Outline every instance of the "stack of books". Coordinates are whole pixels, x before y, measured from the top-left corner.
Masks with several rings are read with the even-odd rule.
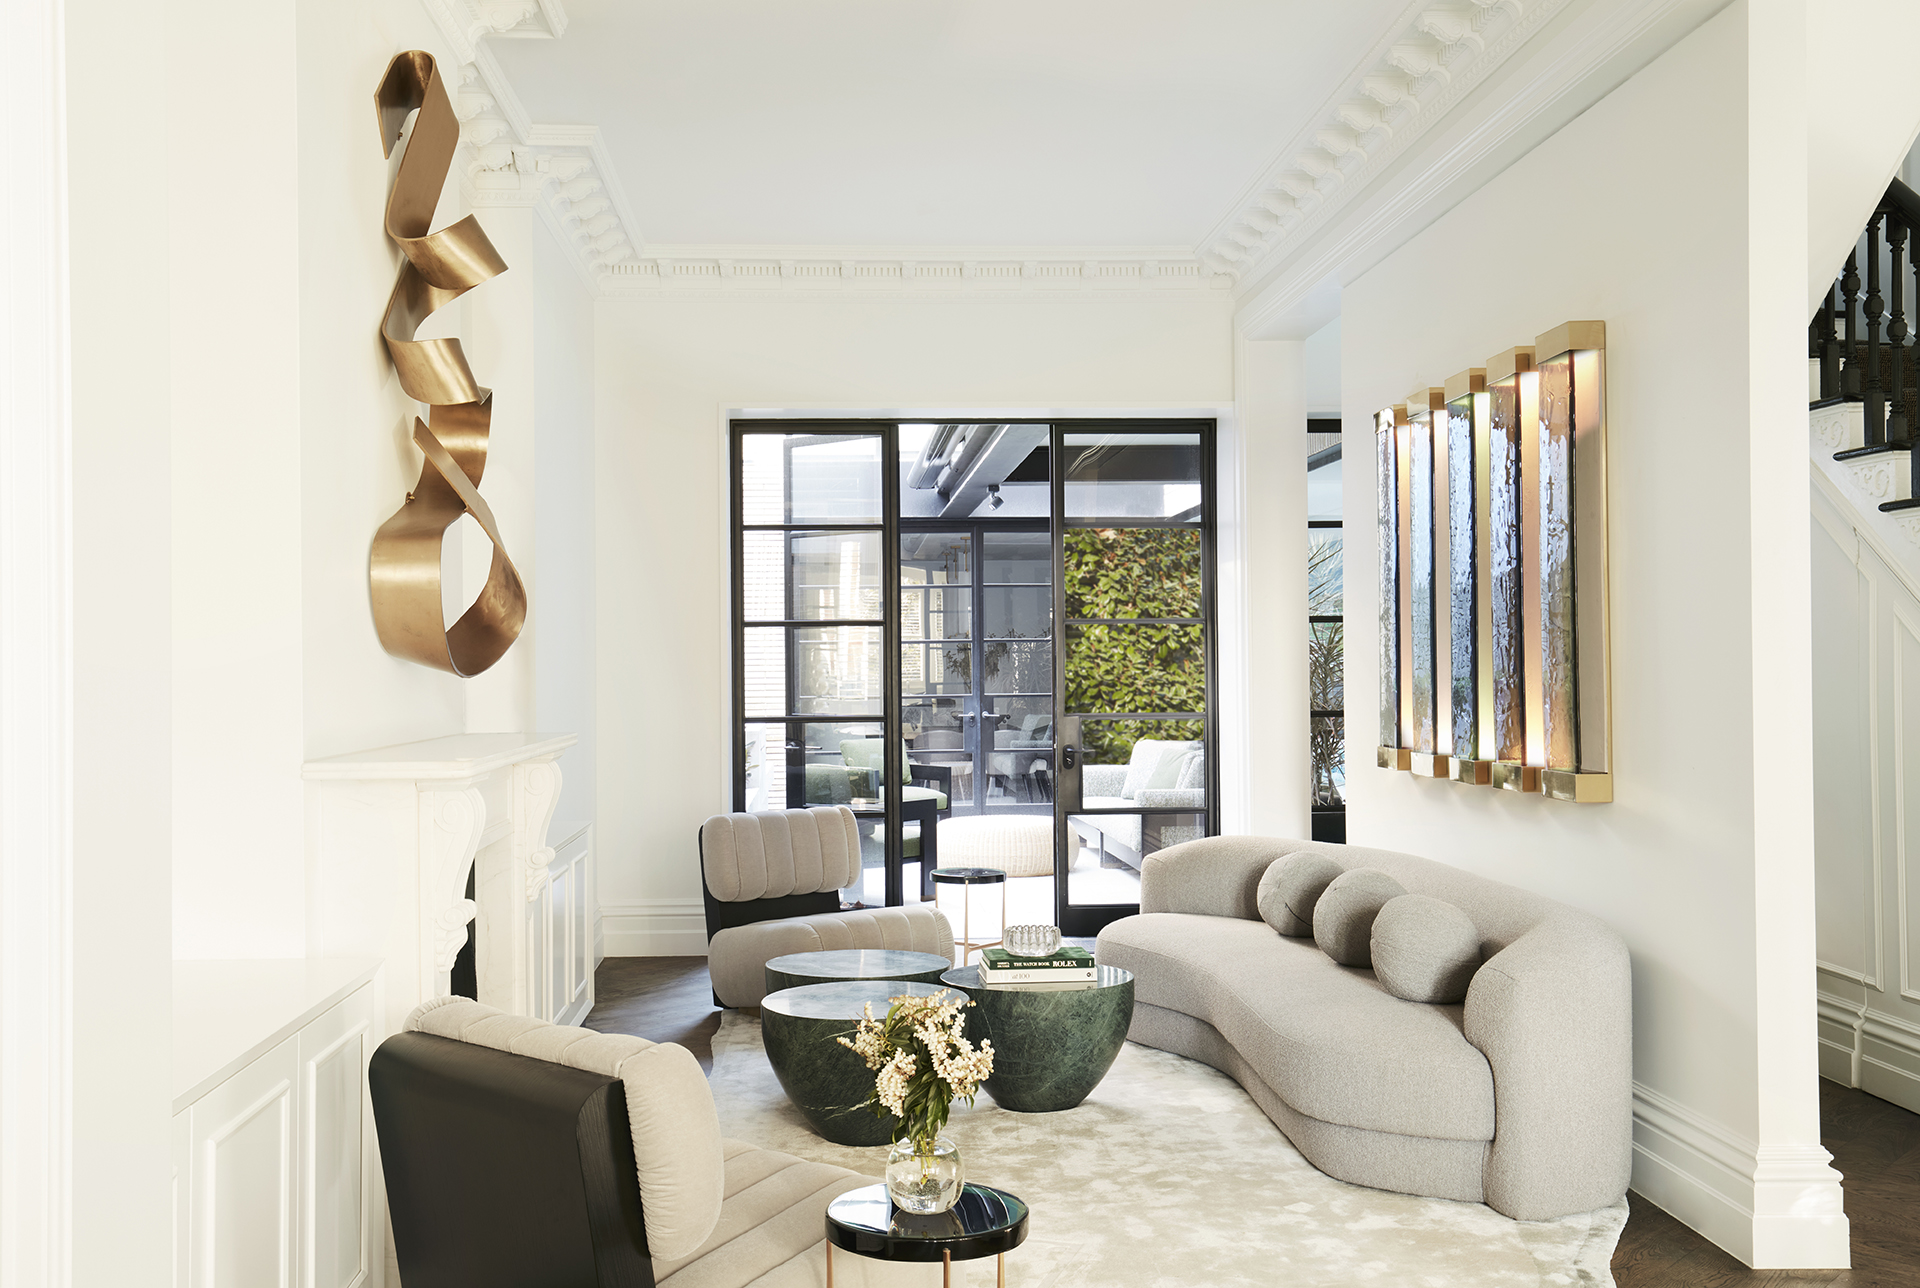
[[[1003,948],[989,948],[982,951],[978,977],[984,987],[1030,990],[1064,990],[1093,988],[1097,979],[1097,968],[1092,954],[1085,949],[1063,945],[1044,957],[1022,957],[1013,955]]]

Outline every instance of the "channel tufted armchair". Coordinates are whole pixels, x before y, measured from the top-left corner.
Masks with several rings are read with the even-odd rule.
[[[771,958],[790,953],[836,949],[875,948],[905,949],[953,957],[953,933],[945,916],[929,904],[841,911],[838,891],[859,882],[861,849],[858,823],[850,808],[837,807],[715,815],[701,827],[699,838],[709,945],[709,966],[716,1003],[728,1007],[758,1007],[765,992],[764,966]]]
[[[874,1179],[722,1137],[714,1099],[696,1058],[683,1047],[508,1015],[461,997],[426,1002],[371,1057],[369,1082],[400,1274],[409,1288],[815,1288],[825,1280],[824,1213],[831,1200]],[[833,1267],[835,1284],[876,1288],[931,1288],[930,1267],[903,1267],[862,1257],[841,1257]]]

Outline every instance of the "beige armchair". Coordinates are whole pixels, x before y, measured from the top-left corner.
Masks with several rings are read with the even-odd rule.
[[[707,819],[699,834],[709,945],[709,966],[716,1003],[729,1007],[757,1007],[765,993],[764,966],[769,959],[788,953],[853,948],[895,948],[953,957],[951,924],[932,904],[841,911],[838,891],[859,881],[861,848],[858,822],[850,809],[836,807],[717,815]]]

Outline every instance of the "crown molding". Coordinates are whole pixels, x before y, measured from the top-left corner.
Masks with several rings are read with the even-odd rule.
[[[712,245],[653,245],[638,258],[611,266],[605,280],[609,292],[878,292],[949,293],[959,291],[1035,292],[1108,291],[1186,291],[1225,288],[1230,280],[1215,275],[1184,249],[1172,247],[855,247]]]
[[[564,34],[568,21],[562,0],[420,0],[461,63],[472,62],[481,48],[480,41],[489,36],[519,39],[556,39]]]
[[[1557,116],[1631,46],[1648,46],[1650,30],[1676,11],[1717,7],[1717,0],[1426,0],[1406,8],[1307,127],[1280,149],[1197,247],[866,247],[648,244],[597,126],[534,123],[487,45],[490,39],[558,39],[568,22],[560,0],[420,0],[461,62],[453,104],[462,123],[462,187],[476,204],[536,204],[593,291],[606,294],[671,291],[1010,291],[1235,289],[1243,328],[1286,329],[1291,312],[1328,312],[1325,287],[1335,274],[1402,241],[1436,213],[1447,188],[1495,164],[1529,130]],[[1541,72],[1524,77],[1507,102],[1454,141],[1435,128],[1557,16],[1576,12],[1585,33]]]
[[[1325,103],[1316,118],[1279,151],[1221,221],[1201,240],[1199,253],[1211,267],[1244,279],[1331,220],[1375,177],[1477,87],[1571,0],[1471,0],[1457,4],[1417,4],[1378,42],[1340,90]]]
[[[1503,75],[1499,99],[1483,99],[1428,136],[1420,151],[1399,154],[1395,171],[1368,184],[1347,184],[1339,201],[1323,203],[1237,275],[1238,328],[1261,339],[1308,333],[1338,310],[1338,288],[1370,268],[1474,190],[1601,99],[1724,6],[1725,0],[1563,0],[1553,31],[1542,38]]]

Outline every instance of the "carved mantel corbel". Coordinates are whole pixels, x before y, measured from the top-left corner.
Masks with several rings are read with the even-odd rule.
[[[422,785],[420,792],[418,898],[425,928],[420,945],[422,979],[429,981],[435,996],[450,991],[450,971],[459,952],[468,940],[467,926],[476,914],[476,904],[465,896],[467,874],[473,864],[486,824],[485,803],[478,789],[463,785],[444,790],[437,785]]]
[[[556,853],[547,843],[548,832],[558,799],[563,778],[556,758],[520,763],[514,767],[513,808],[514,835],[512,847],[516,871],[520,874],[526,899],[530,902],[538,898],[547,878],[547,870]]]

